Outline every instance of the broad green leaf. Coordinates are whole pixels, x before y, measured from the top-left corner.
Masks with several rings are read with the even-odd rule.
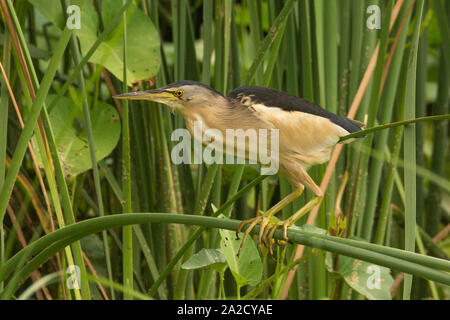
[[[154,76],[158,72],[160,64],[160,40],[159,35],[150,18],[133,3],[127,11],[127,75],[128,85]],[[116,29],[97,49],[88,61],[102,65],[119,79],[123,81],[123,25],[119,24]],[[81,28],[75,32],[79,39],[82,53],[86,53],[96,41],[99,33],[99,17],[93,5],[93,0],[73,0],[68,3],[80,7]],[[29,0],[47,19],[60,29],[64,27],[66,23],[64,19],[62,7],[59,1]],[[118,13],[122,4],[116,0],[101,0],[101,14],[103,25],[109,25]]]
[[[27,0],[38,10],[51,22],[61,30],[65,24],[62,7],[60,1],[52,1],[32,0]]]
[[[52,125],[58,151],[63,167],[64,171],[67,176],[75,176],[91,168],[91,162],[83,115],[81,110],[75,106],[69,98],[62,97],[57,105],[50,111],[49,118]],[[91,111],[91,117],[95,148],[96,158],[99,161],[111,153],[116,146],[119,140],[121,128],[119,115],[115,108],[108,104],[99,101],[97,105]],[[50,105],[54,95],[50,95],[47,99],[48,104]]]
[[[346,283],[356,291],[371,300],[391,300],[390,289],[393,283],[393,279],[390,273],[390,269],[371,263],[349,257],[343,255],[339,255],[337,270],[335,270],[335,262],[333,256],[330,252],[327,252],[325,258],[325,264],[328,271],[343,278]],[[360,241],[364,241],[362,238],[353,237],[352,238]]]
[[[223,272],[227,267],[226,260],[223,254],[220,250],[216,249],[207,249],[203,248],[197,253],[192,256],[184,263],[183,263],[181,267],[188,270],[204,268],[210,268],[219,272]]]
[[[370,300],[391,300],[390,290],[393,282],[393,279],[390,273],[390,269],[367,262],[342,255],[339,256],[338,270],[332,271],[333,259],[331,253],[327,252],[326,257],[326,264],[329,271],[339,274],[349,286]]]
[[[128,85],[138,81],[149,78],[155,75],[159,69],[160,63],[160,40],[156,29],[148,16],[133,3],[127,13],[127,75]],[[119,79],[123,80],[123,27],[119,25],[112,35],[103,42],[92,56],[90,61],[104,66]],[[97,39],[99,25],[98,16],[92,4],[92,1],[84,0],[90,2],[85,4],[81,16],[81,29],[76,31],[76,33],[80,41],[82,53],[86,54],[89,49]],[[116,0],[102,0],[102,19],[104,25],[108,25],[111,21],[118,13],[120,9]]]
[[[252,238],[248,237],[243,249],[240,253],[239,258],[237,255],[243,237],[243,233],[240,234],[240,240],[236,240],[236,233],[233,231],[219,229],[221,238],[220,249],[223,254],[234,277],[238,285],[241,286],[249,284],[254,286],[261,281],[262,273],[262,262],[256,246]],[[219,217],[224,217],[223,215],[219,215]]]

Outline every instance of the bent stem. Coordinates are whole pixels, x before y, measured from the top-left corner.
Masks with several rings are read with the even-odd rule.
[[[20,283],[24,280],[43,263],[66,246],[88,235],[112,228],[120,227],[133,224],[158,223],[173,223],[202,226],[199,230],[207,228],[218,228],[230,230],[237,230],[240,221],[211,217],[173,214],[167,213],[133,213],[98,217],[69,225],[39,239],[20,251],[3,265],[0,269],[0,281],[2,281],[16,269],[17,264],[26,256],[35,256],[25,267],[17,270],[14,276],[18,281],[8,285],[7,289],[10,294],[14,293]],[[344,255],[411,274],[448,285],[450,285],[450,279],[445,271],[450,271],[450,262],[446,260],[435,258],[398,249],[366,243],[361,241],[339,238],[307,231],[296,228],[289,228],[288,233],[289,239],[293,242]],[[282,230],[278,230],[274,235],[275,239],[282,239]],[[255,228],[254,233],[258,234],[260,228]],[[158,287],[152,287],[154,291]]]
[[[421,117],[413,119],[409,119],[376,126],[363,130],[341,137],[338,143],[341,143],[346,140],[363,136],[367,134],[386,129],[400,126],[404,126],[425,121],[436,121],[441,120],[450,119],[450,114],[446,114],[442,115],[437,115],[433,116]]]

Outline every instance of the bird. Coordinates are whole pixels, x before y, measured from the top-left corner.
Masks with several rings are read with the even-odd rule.
[[[207,85],[193,80],[183,80],[155,89],[125,93],[114,96],[115,99],[139,100],[147,100],[167,105],[172,112],[177,111],[183,116],[188,130],[193,135],[196,121],[200,122],[203,129],[212,128],[224,133],[230,129],[239,130],[260,129],[277,130],[278,136],[278,161],[280,171],[288,180],[295,190],[263,213],[253,218],[242,221],[238,228],[237,234],[247,225],[241,247],[242,248],[251,231],[259,224],[258,245],[262,244],[271,249],[274,242],[273,235],[278,228],[282,228],[284,241],[288,241],[287,229],[303,216],[319,204],[323,195],[321,188],[317,185],[307,172],[310,167],[327,162],[330,158],[333,149],[343,136],[362,130],[365,124],[331,112],[312,102],[273,88],[257,86],[245,86],[232,90],[226,96]],[[273,216],[282,209],[301,195],[306,186],[315,196],[286,220],[274,222]],[[245,157],[250,157],[249,148],[246,147]],[[232,141],[221,141],[225,144],[236,143]],[[356,139],[348,139],[342,143],[348,143]],[[201,141],[205,146],[212,141]],[[232,145],[230,150],[235,150],[236,146]]]

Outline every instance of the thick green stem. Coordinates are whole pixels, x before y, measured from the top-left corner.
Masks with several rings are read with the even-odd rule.
[[[10,259],[0,270],[0,282],[13,271],[18,261],[27,256],[35,254],[42,250],[23,268],[17,271],[16,276],[23,281],[33,271],[57,252],[69,244],[90,234],[99,232],[103,230],[133,224],[140,224],[156,222],[163,223],[180,223],[190,225],[198,225],[204,228],[218,228],[236,231],[241,221],[211,217],[187,215],[180,215],[164,213],[135,213],[131,214],[112,215],[94,218],[70,225],[45,236],[34,242]],[[288,238],[293,242],[348,256],[419,276],[448,285],[450,285],[450,278],[448,274],[438,270],[450,271],[450,261],[430,257],[415,253],[354,240],[339,238],[307,231],[297,228],[288,228]],[[282,230],[277,230],[273,236],[277,239],[283,239]],[[258,226],[253,233],[257,234],[259,230]]]

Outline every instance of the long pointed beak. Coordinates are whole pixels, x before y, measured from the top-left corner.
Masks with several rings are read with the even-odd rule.
[[[114,99],[138,100],[147,100],[162,103],[164,103],[176,100],[173,94],[169,91],[162,89],[155,89],[153,90],[141,91],[125,93],[113,96]]]

